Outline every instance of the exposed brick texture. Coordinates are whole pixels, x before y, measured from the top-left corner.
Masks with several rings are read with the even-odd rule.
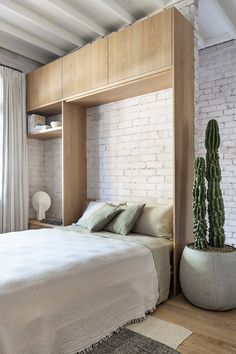
[[[155,202],[161,202],[165,203],[173,199],[173,135],[172,112],[172,89],[166,90],[87,109],[87,158],[88,198],[96,198],[106,200],[121,200]]]
[[[224,196],[225,208],[225,215],[226,219],[225,228],[228,244],[236,244],[236,40],[225,43],[210,47],[200,51],[200,59],[199,116],[196,126],[196,155],[205,155],[204,138],[205,131],[208,120],[214,118],[218,120],[221,136],[221,142],[220,153],[222,173],[222,187]]]

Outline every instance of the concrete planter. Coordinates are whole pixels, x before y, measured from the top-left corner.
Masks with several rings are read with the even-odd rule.
[[[231,309],[236,307],[236,252],[218,253],[220,252],[206,252],[195,250],[187,246],[186,246],[183,252],[180,265],[180,281],[183,293],[188,300],[193,304],[204,309],[221,311]]]

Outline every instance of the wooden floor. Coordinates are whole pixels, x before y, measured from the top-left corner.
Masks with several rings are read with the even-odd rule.
[[[203,310],[193,306],[184,299],[183,295],[179,295],[178,297],[172,298],[167,302],[159,306],[157,310],[153,315],[158,318],[164,320],[180,325],[192,331],[194,333],[183,342],[177,349],[180,353],[190,354],[236,354],[236,309],[223,312],[216,312]]]

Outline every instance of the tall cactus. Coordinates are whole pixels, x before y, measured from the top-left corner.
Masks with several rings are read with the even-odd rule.
[[[193,225],[193,229],[195,237],[195,247],[201,250],[206,249],[208,245],[206,237],[207,230],[206,217],[206,199],[205,176],[205,161],[203,157],[196,157],[194,164],[194,174],[193,197],[193,217],[194,221]]]
[[[225,240],[224,227],[225,216],[224,211],[224,205],[221,188],[220,189],[221,173],[219,158],[218,149],[220,145],[220,137],[218,124],[216,120],[213,119],[208,122],[205,139],[205,146],[207,151],[206,156],[206,178],[208,182],[207,198],[208,202],[209,235],[209,242],[210,246],[222,248],[224,245]]]

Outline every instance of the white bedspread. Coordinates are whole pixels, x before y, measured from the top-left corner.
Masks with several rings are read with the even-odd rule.
[[[43,229],[0,235],[0,354],[73,354],[88,347],[93,343],[100,340],[118,328],[135,319],[143,317],[148,310],[152,310],[158,301],[159,296],[157,275],[152,255],[150,250],[140,245],[113,239],[108,239],[97,236],[87,236],[76,233],[50,229]]]

